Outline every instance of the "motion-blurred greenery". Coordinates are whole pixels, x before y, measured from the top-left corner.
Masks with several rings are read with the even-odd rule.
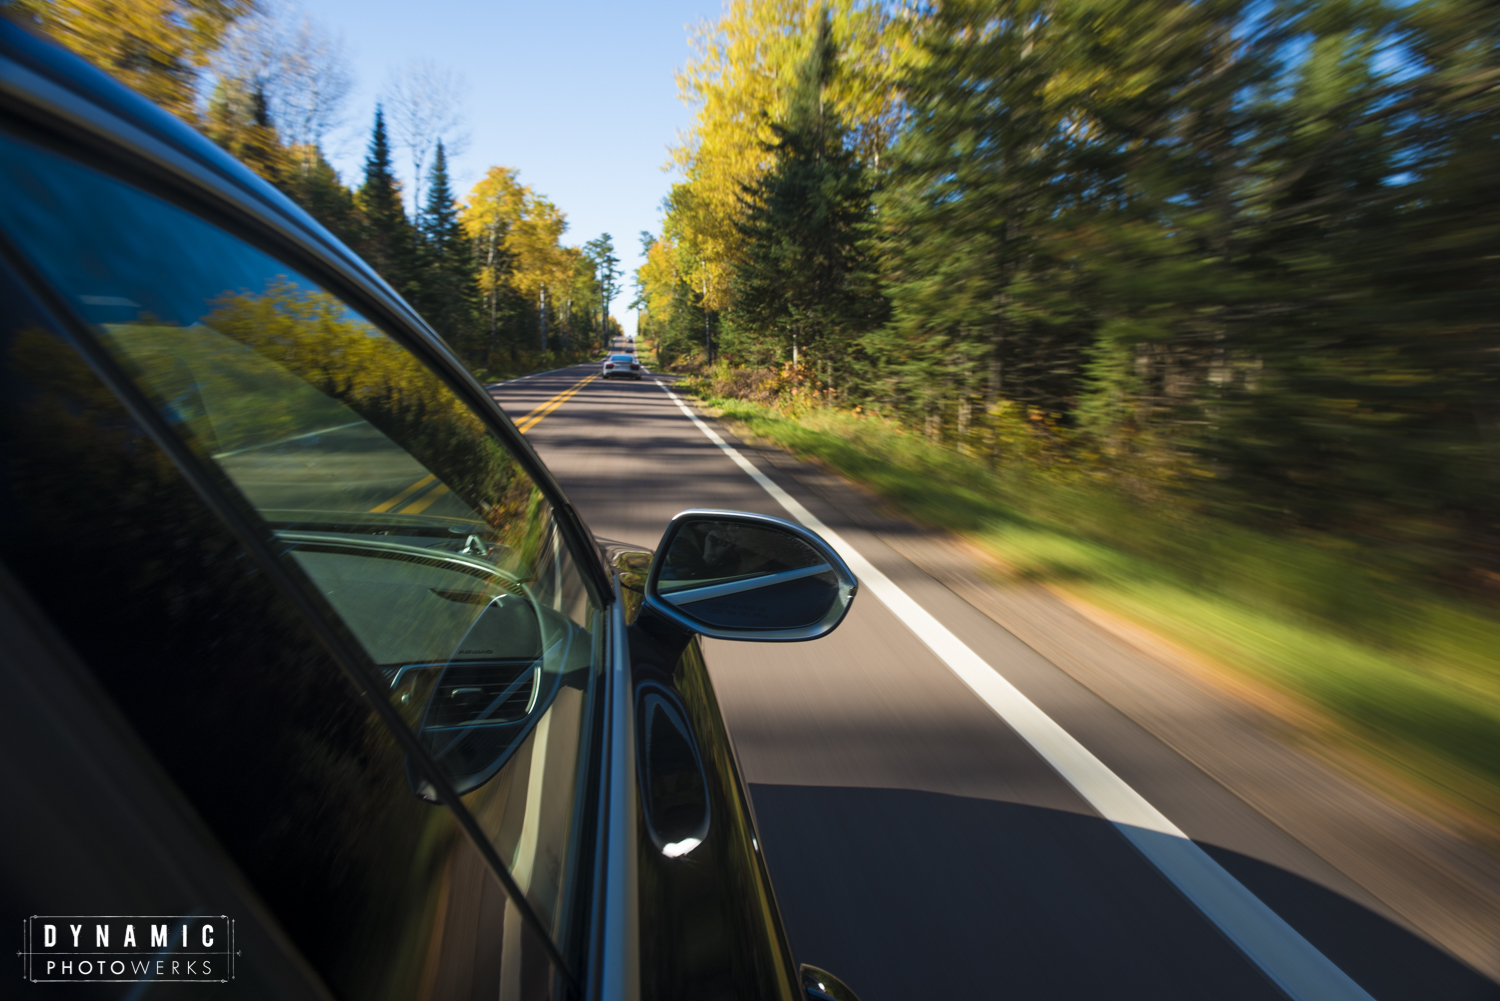
[[[1500,7],[1477,0],[945,0],[916,7],[747,1],[728,10],[684,79],[697,116],[678,153],[683,173],[640,278],[649,307],[642,327],[665,361],[698,374],[698,390],[755,430],[865,482],[917,519],[975,537],[1026,577],[1068,589],[1320,706],[1348,738],[1500,823],[1500,180]],[[847,99],[877,78],[888,101]]]
[[[1148,503],[1124,494],[1082,469],[1013,464],[994,466],[879,416],[824,406],[765,403],[715,394],[729,373],[722,368],[685,384],[725,417],[799,454],[818,460],[859,481],[918,522],[964,534],[1000,558],[1018,580],[1055,585],[1316,706],[1344,730],[1341,735],[1489,826],[1500,822],[1500,626],[1489,606],[1463,596],[1411,583],[1398,555],[1318,534],[1268,534],[1191,511],[1164,498]]]
[[[765,136],[745,136],[715,116],[707,95],[684,154],[691,161],[641,279],[650,305],[643,327],[666,361],[703,357],[741,370],[742,399],[786,399],[787,378],[763,374],[791,363],[796,392],[890,417],[936,446],[982,459],[1008,477],[1036,474],[1110,487],[1106,494],[1222,527],[1196,546],[1233,549],[1247,538],[1278,540],[1279,565],[1302,565],[1302,552],[1335,553],[1409,588],[1458,593],[1479,604],[1500,599],[1500,265],[1500,8],[1471,0],[1214,0],[1192,4],[1169,0],[946,0],[853,29],[844,2],[779,23],[770,4],[749,3],[762,20],[723,19],[725,38],[776,63]],[[1175,535],[1072,496],[1072,519],[1123,546],[1136,533],[1170,547]],[[850,106],[838,97],[871,58],[882,62],[901,112]],[[694,79],[712,70],[712,94],[752,96],[751,69],[705,55]],[[1358,606],[1368,596],[1308,585],[1315,602]],[[736,142],[742,171],[732,184],[716,169]],[[728,277],[698,274],[704,254]],[[1371,629],[1385,620],[1372,591]]]

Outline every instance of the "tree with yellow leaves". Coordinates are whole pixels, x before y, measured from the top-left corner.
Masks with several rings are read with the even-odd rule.
[[[149,99],[188,121],[197,122],[196,102],[200,74],[219,47],[230,24],[256,10],[255,0],[11,0],[7,10],[107,71]]]
[[[549,201],[518,181],[517,169],[493,166],[471,191],[461,209],[461,220],[475,247],[475,260],[479,267],[479,285],[489,323],[491,350],[498,348],[502,331],[509,329],[512,351],[518,346],[527,332],[536,331],[536,347],[547,348],[549,321],[561,315],[572,321],[569,305],[581,252],[561,245],[560,240],[567,227],[566,215]]]
[[[746,219],[745,192],[770,168],[775,135],[770,125],[785,116],[796,73],[826,7],[808,0],[730,0],[721,19],[697,26],[694,42],[697,54],[677,76],[680,96],[697,110],[692,128],[671,151],[671,161],[686,177],[669,195],[667,231],[690,250],[691,265],[680,278],[703,293],[708,309],[722,312],[731,302],[731,272],[741,256],[739,226]],[[855,0],[837,0],[826,8],[841,61],[825,93],[836,114],[846,125],[859,158],[876,164],[895,134],[899,101],[897,82],[911,39],[911,20],[902,8]]]
[[[645,249],[645,261],[637,271],[636,280],[638,291],[637,301],[644,314],[641,335],[651,337],[659,336],[657,328],[670,314],[674,296],[681,280],[677,259],[677,245],[670,237],[654,238]]]

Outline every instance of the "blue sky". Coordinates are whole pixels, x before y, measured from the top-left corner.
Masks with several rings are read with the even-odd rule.
[[[453,165],[456,189],[464,193],[492,164],[519,168],[521,181],[552,200],[567,216],[570,227],[563,241],[577,246],[603,232],[611,233],[628,276],[640,264],[638,231],[659,229],[659,206],[673,179],[662,169],[670,142],[690,123],[690,112],[678,99],[673,72],[689,58],[688,24],[719,16],[722,0],[650,0],[629,3],[588,0],[480,0],[427,0],[419,5],[393,0],[298,0],[300,9],[344,42],[356,80],[348,111],[352,125],[335,145],[333,161],[348,181],[357,179],[375,102],[391,70],[415,59],[434,59],[467,78],[466,114],[470,143]],[[626,291],[611,311],[631,331],[636,317],[624,308],[632,296]]]

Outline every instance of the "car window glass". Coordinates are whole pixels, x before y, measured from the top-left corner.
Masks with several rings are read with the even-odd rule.
[[[400,747],[299,616],[150,438],[0,267],[0,559],[81,657],[160,766],[192,804],[191,826],[203,823],[324,983],[339,997],[374,999],[545,998],[550,969],[545,955],[450,814],[412,796]],[[76,857],[82,841],[64,837],[15,863],[33,873],[64,870],[73,878],[36,886],[23,913],[236,914],[232,901],[186,897],[172,881],[142,885],[155,870],[118,859]],[[152,998],[247,997],[260,982],[257,956],[245,954],[231,985],[151,984]],[[71,815],[79,788],[54,788],[47,821]],[[90,889],[72,883],[111,863],[115,868]],[[85,804],[108,817],[110,801]]]
[[[560,923],[569,870],[590,695],[602,659],[601,620],[544,496],[475,412],[412,352],[325,290],[275,259],[197,217],[117,180],[26,145],[0,139],[0,224],[83,318],[174,430],[264,524],[268,539],[357,648],[458,791],[474,794],[501,854],[546,919]],[[436,798],[417,766],[408,763],[414,793]]]

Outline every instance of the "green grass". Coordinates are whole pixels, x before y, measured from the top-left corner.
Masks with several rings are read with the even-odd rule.
[[[520,352],[513,358],[499,354],[491,364],[471,367],[472,372],[477,380],[483,383],[504,381],[532,374],[598,360],[599,352],[595,350],[567,352],[549,350]]]
[[[643,338],[637,337],[634,342],[637,356],[643,365],[653,372],[661,371],[658,356],[653,346]]]
[[[1187,512],[1167,502],[1147,504],[1127,499],[1081,470],[1059,476],[1026,466],[994,468],[879,419],[819,408],[795,416],[746,401],[708,397],[704,401],[757,435],[830,466],[860,482],[920,523],[965,534],[1004,560],[1019,578],[1057,586],[1314,705],[1343,729],[1343,735],[1494,830],[1500,830],[1500,625],[1493,609],[1412,585],[1392,555],[1362,551],[1333,539],[1276,537]]]

